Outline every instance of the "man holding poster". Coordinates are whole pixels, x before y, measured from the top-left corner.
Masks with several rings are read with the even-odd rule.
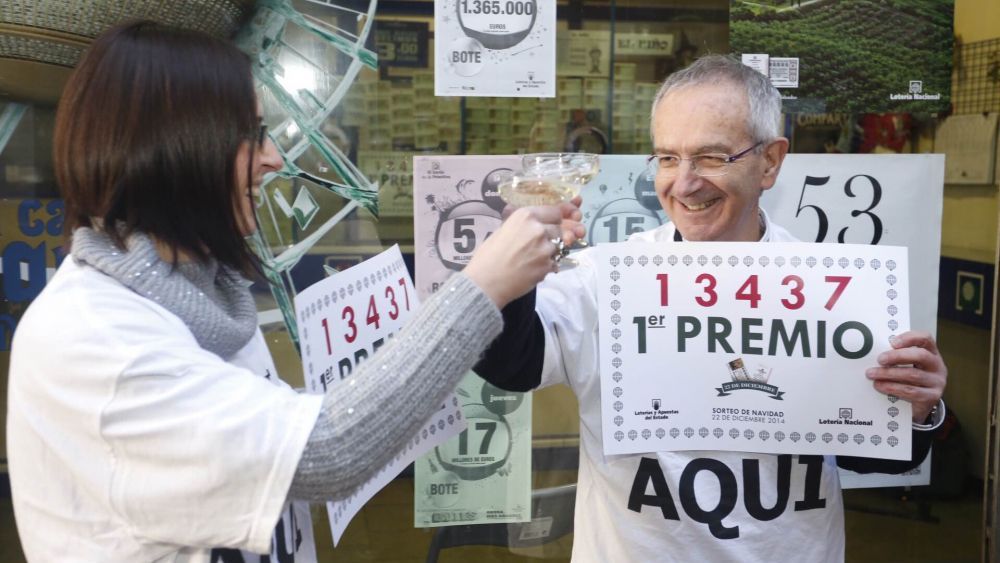
[[[574,254],[578,266],[548,277],[537,289],[504,308],[505,327],[475,371],[497,386],[520,391],[561,383],[571,386],[580,402],[581,448],[573,561],[843,561],[845,548],[843,510],[837,466],[860,472],[901,472],[918,465],[927,454],[933,434],[943,417],[942,394],[948,373],[931,335],[910,330],[894,336],[884,351],[872,357],[872,366],[844,375],[843,380],[868,377],[878,392],[904,399],[912,408],[912,452],[908,460],[696,450],[608,455],[607,431],[611,423],[602,416],[603,397],[601,369],[608,356],[598,336],[605,328],[598,320],[601,307],[598,291],[608,282],[598,279],[597,248]],[[762,192],[773,186],[788,148],[788,140],[779,136],[781,98],[764,76],[729,57],[708,56],[666,79],[654,102],[650,120],[655,154],[649,158],[657,197],[672,222],[632,237],[629,244],[659,243],[664,250],[683,241],[730,242],[795,242],[785,229],[771,222],[758,205]],[[733,378],[729,389],[764,388],[771,371],[733,360],[727,367]],[[721,329],[708,339],[722,347],[741,345],[734,319],[731,337]],[[676,365],[663,364],[653,373],[626,372],[626,378],[667,378]],[[647,399],[647,409],[660,413],[676,397],[665,396]],[[760,406],[779,409],[780,391]],[[643,291],[632,284],[621,291],[624,298]],[[644,328],[659,321],[649,316]],[[811,390],[815,399],[824,389]],[[719,327],[729,322],[719,317]]]

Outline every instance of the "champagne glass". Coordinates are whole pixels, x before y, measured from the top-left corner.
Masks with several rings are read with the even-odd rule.
[[[557,175],[581,186],[587,183],[595,177],[599,171],[599,155],[591,153],[533,153],[522,156],[522,170],[537,172],[547,175]]]
[[[514,173],[510,179],[499,186],[500,197],[506,202],[519,207],[537,205],[554,205],[569,200],[578,195],[583,186],[591,180],[599,171],[599,155],[588,153],[534,153],[522,156],[522,169]]]
[[[599,155],[588,153],[533,153],[522,156],[522,168],[498,186],[499,195],[505,202],[519,207],[545,205],[556,205],[562,202],[571,200],[579,194],[583,186],[595,177],[599,171]],[[576,263],[563,255],[559,265],[571,268]]]

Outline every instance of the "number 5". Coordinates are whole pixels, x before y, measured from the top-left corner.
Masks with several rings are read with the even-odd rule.
[[[454,247],[457,252],[464,253],[468,253],[473,251],[476,245],[476,239],[474,230],[466,227],[472,227],[476,221],[472,218],[459,218],[454,221],[454,230],[453,235],[455,239],[463,238],[465,240],[461,242],[455,242]]]
[[[818,223],[818,228],[815,242],[824,242],[825,237],[828,229],[828,221],[825,213],[820,207],[813,205],[802,205],[806,187],[811,186],[821,186],[826,185],[829,181],[831,177],[813,177],[807,175],[800,194],[800,198],[795,217],[798,218],[802,210],[806,208],[810,208],[814,210],[817,215]]]

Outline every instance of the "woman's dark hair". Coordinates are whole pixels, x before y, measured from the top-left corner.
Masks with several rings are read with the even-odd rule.
[[[96,38],[70,77],[58,106],[53,144],[55,175],[66,204],[66,237],[78,226],[94,226],[95,218],[120,248],[131,232],[142,231],[172,249],[175,263],[179,251],[202,260],[212,257],[249,275],[260,270],[259,263],[241,233],[236,198],[249,197],[244,187],[236,187],[236,159],[241,144],[249,142],[252,150],[257,150],[258,114],[249,58],[228,41],[200,33],[145,21],[122,24]]]

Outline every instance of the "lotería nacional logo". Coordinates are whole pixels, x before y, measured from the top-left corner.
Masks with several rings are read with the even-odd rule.
[[[740,390],[753,390],[767,393],[772,399],[783,400],[783,393],[777,386],[768,384],[773,369],[759,363],[753,371],[748,370],[742,358],[738,358],[727,363],[728,368],[732,381],[723,383],[717,390],[719,397],[729,396],[732,392]]]
[[[909,80],[908,93],[890,94],[890,100],[941,100],[941,93],[923,93],[923,81],[919,80]]]
[[[838,410],[838,418],[822,418],[818,420],[818,424],[825,425],[843,425],[866,426],[873,426],[874,421],[870,419],[864,420],[854,418],[853,408],[841,407]]]

